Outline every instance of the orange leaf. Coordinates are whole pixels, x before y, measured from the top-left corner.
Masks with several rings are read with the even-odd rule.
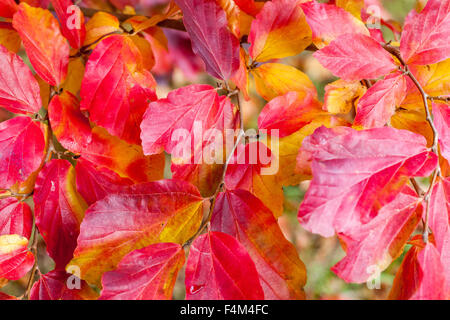
[[[44,9],[31,7],[25,3],[21,3],[18,12],[14,15],[13,22],[13,26],[19,33],[30,61],[39,76],[53,86],[59,86],[64,80],[67,74],[69,59],[69,45],[66,40],[62,35],[60,31],[58,22],[49,11]]]

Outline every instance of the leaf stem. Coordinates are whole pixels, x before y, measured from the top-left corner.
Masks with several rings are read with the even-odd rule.
[[[38,268],[38,256],[37,251],[38,238],[37,236],[38,230],[36,226],[35,219],[34,217],[33,226],[33,241],[30,250],[33,254],[35,258],[35,261],[32,268],[29,279],[28,278],[27,287],[24,296],[25,300],[29,300],[30,293],[33,285],[36,272]]]
[[[398,59],[402,66],[404,74],[409,77],[421,94],[426,114],[426,119],[430,126],[432,130],[433,134],[433,143],[431,149],[432,152],[439,156],[438,147],[438,142],[439,138],[438,133],[433,121],[433,117],[429,109],[428,100],[433,100],[433,97],[430,97],[425,91],[413,73],[412,73],[402,57],[399,49],[387,43],[382,45],[384,49]],[[441,170],[439,162],[438,162],[437,166],[432,175],[429,188],[424,195],[423,192],[419,192],[423,195],[423,200],[426,204],[426,209],[423,235],[423,241],[427,244],[429,233],[428,227],[429,213],[429,201],[432,190],[435,182],[438,176],[441,177]],[[412,184],[416,189],[416,185]]]
[[[226,161],[224,165],[221,179],[213,195],[209,199],[211,203],[209,208],[208,215],[204,220],[195,234],[188,240],[183,244],[183,248],[190,246],[193,241],[201,234],[202,234],[205,228],[209,225],[214,209],[217,198],[220,192],[223,188],[226,175],[227,169],[231,161],[233,155],[241,141],[245,136],[243,117],[242,108],[241,109],[239,89],[236,94],[233,90],[233,95],[237,97],[237,106],[239,114],[240,120],[240,124],[239,133],[234,145],[231,151],[227,156]],[[224,89],[230,93],[228,86]]]

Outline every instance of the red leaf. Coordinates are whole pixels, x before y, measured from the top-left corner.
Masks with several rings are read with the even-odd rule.
[[[418,224],[422,216],[422,207],[417,209],[420,199],[414,196],[400,193],[395,200],[389,203],[381,209],[376,217],[368,223],[338,236],[345,242],[347,256],[336,264],[331,270],[347,282],[360,283],[366,282],[373,276],[378,276],[380,272],[386,269],[390,264],[394,260],[401,254],[403,247]]]
[[[325,112],[322,111],[321,106],[315,98],[309,91],[304,94],[293,91],[289,91],[284,95],[276,97],[266,104],[258,117],[258,128],[261,129],[271,130],[275,129],[279,130],[279,137],[282,138],[292,134],[321,115],[325,115]]]
[[[178,273],[184,264],[185,260],[185,254],[183,249],[179,244],[169,243],[158,243],[130,253],[123,258],[119,264],[116,270],[105,273],[102,279],[103,290],[101,295],[100,300],[168,300],[172,299],[172,293]]]
[[[446,291],[450,298],[450,221],[450,177],[435,184],[430,197],[429,218],[429,225],[432,231],[438,252],[439,252],[446,279]]]
[[[225,186],[227,190],[234,190],[238,189],[247,190],[261,200],[266,207],[270,209],[275,217],[281,216],[283,212],[283,206],[284,198],[282,186],[277,179],[278,165],[277,160],[270,149],[261,142],[251,142],[245,145],[239,145],[236,155],[233,157],[228,166],[225,178]]]
[[[367,128],[383,127],[391,118],[394,114],[397,106],[398,107],[406,96],[407,83],[405,77],[399,72],[397,73],[389,74],[385,79],[377,82],[371,87],[367,91],[360,99],[358,105],[354,125],[361,125]]]
[[[358,131],[350,128],[342,127],[330,129],[321,127],[303,141],[299,156],[304,153],[312,159],[312,167],[313,177],[311,184],[299,209],[298,220],[308,230],[326,237],[334,235],[335,232],[342,233],[368,222],[377,214],[377,209],[383,205],[393,200],[410,177],[419,176],[427,176],[433,171],[437,163],[437,156],[426,148],[426,141],[424,137],[411,132],[387,127]]]
[[[230,120],[228,116],[233,112],[233,106],[228,98],[224,96],[219,96],[214,88],[208,85],[191,85],[171,91],[167,98],[158,100],[150,104],[144,116],[141,126],[142,133],[141,136],[144,154],[149,155],[160,153],[164,150],[171,154],[176,147],[180,148],[180,142],[172,139],[176,137],[172,133],[177,129],[183,129],[188,131],[189,137],[184,140],[185,143],[191,143],[195,130],[194,125],[197,121],[198,129],[205,133],[209,129],[222,129],[230,127]]]
[[[89,120],[81,113],[78,99],[68,91],[64,91],[59,95],[55,95],[52,99],[48,107],[49,120],[54,134],[63,147],[79,155],[83,150],[84,151],[92,139],[91,126],[90,128]]]
[[[183,10],[183,21],[191,39],[194,52],[200,56],[205,63],[207,71],[212,75],[217,78],[225,80],[230,79],[239,68],[239,40],[229,31],[226,14],[215,0],[175,0],[176,4]]]
[[[84,15],[81,11],[78,6],[74,5],[72,0],[51,0],[51,2],[60,22],[61,31],[64,36],[69,42],[72,48],[79,49],[83,45],[86,33],[86,29],[84,23]]]
[[[450,37],[450,0],[429,0],[423,10],[418,14],[414,9],[406,18],[400,43],[400,49],[403,58],[407,64],[418,64],[420,65],[433,64],[446,59],[450,56],[450,44],[448,40]]]
[[[18,300],[18,298],[14,296],[9,295],[2,292],[0,292],[0,300]]]
[[[9,51],[1,45],[0,47],[0,67],[1,71],[0,78],[0,105],[12,112],[24,114],[33,114],[38,112],[42,106],[39,86],[31,71],[23,62],[19,56]]]
[[[433,116],[434,124],[438,133],[439,142],[440,146],[440,151],[443,157],[450,161],[450,108],[448,105],[442,104],[433,103],[432,108],[432,112]]]
[[[13,14],[17,11],[17,5],[15,1],[16,0],[2,0],[2,1],[0,4],[0,16],[3,17],[8,18],[12,18]]]
[[[115,172],[123,178],[130,178],[134,183],[145,182],[162,179],[164,171],[165,159],[164,154],[161,153],[150,156],[144,156],[141,145],[129,144],[115,136],[111,136],[106,130],[101,127],[94,127],[92,130],[92,140],[80,154],[83,158],[91,162],[98,168],[106,168]]]
[[[84,281],[73,275],[68,274],[63,270],[55,270],[41,276],[39,280],[35,282],[30,292],[30,300],[95,300],[98,296],[94,290]],[[79,284],[78,288],[75,286]]]
[[[107,271],[113,270],[124,256],[134,250],[142,248],[158,242],[171,242],[183,244],[197,231],[201,223],[203,199],[196,188],[187,182],[174,180],[163,180],[134,186],[127,191],[116,195],[111,194],[90,206],[82,223],[76,251],[70,264],[78,266],[81,270],[81,277],[91,283],[99,284],[102,274]]]
[[[202,195],[206,197],[211,196],[221,181],[223,166],[226,160],[226,156],[229,151],[227,142],[234,138],[235,129],[239,122],[239,116],[229,98],[222,96],[218,96],[216,90],[209,85],[193,85],[172,91],[166,99],[162,99],[151,104],[145,115],[142,125],[142,136],[144,151],[148,154],[154,152],[161,152],[163,148],[172,155],[172,164],[171,168],[174,178],[188,181],[198,187]],[[230,136],[227,129],[232,129]],[[158,122],[158,126],[153,125]]]
[[[76,173],[76,182],[77,190],[89,206],[97,201],[102,199],[109,194],[116,194],[125,191],[133,183],[130,179],[122,178],[114,172],[106,168],[96,168],[92,163],[86,160],[79,159],[75,167]]]
[[[435,247],[432,243],[429,242],[420,246],[413,246],[405,256],[401,266],[396,275],[391,291],[389,295],[389,299],[400,300],[426,300],[447,299],[443,288],[445,281],[443,267],[439,259],[439,255]]]
[[[30,175],[40,167],[44,156],[45,148],[45,141],[43,131],[39,124],[28,117],[17,117],[0,123],[0,150],[3,150],[0,154],[0,189],[7,189],[16,183],[25,181]]]
[[[29,239],[30,238],[33,221],[31,210],[28,204],[24,202],[20,202],[14,198],[0,199],[0,235],[15,234],[22,236]]]
[[[44,9],[31,7],[25,3],[21,3],[13,19],[13,26],[19,33],[26,51],[31,63],[39,76],[48,83],[53,86],[59,86],[63,81],[67,74],[69,59],[69,46],[66,39],[62,35],[59,28],[58,22],[49,11]]]
[[[5,278],[9,280],[17,280],[23,277],[30,270],[33,265],[35,260],[33,254],[27,249],[28,241],[26,238],[15,234],[9,235],[0,235],[0,279]]]
[[[185,280],[187,300],[256,300],[265,298],[262,290],[255,265],[244,247],[233,237],[221,232],[209,232],[198,237],[191,246],[187,263]]]
[[[263,4],[255,2],[255,0],[234,0],[234,1],[239,8],[246,13],[253,16],[256,16],[260,10]]]
[[[72,258],[79,232],[79,227],[84,215],[87,205],[77,192],[75,186],[75,171],[70,162],[63,160],[53,160],[47,163],[37,178],[34,195],[36,224],[47,245],[47,251],[56,263],[56,269],[64,268],[67,263]]]
[[[394,61],[390,54],[382,48],[380,44],[370,37],[362,34],[346,34],[340,36],[324,48],[314,53],[314,57],[316,57],[322,65],[331,71],[334,75],[346,80],[375,79],[388,73],[396,68]]]
[[[273,214],[263,204],[260,200],[248,192],[243,190],[221,192],[217,198],[211,222],[212,231],[220,231],[235,237],[247,250],[255,265],[258,272],[265,299],[304,299],[305,295],[302,289],[306,281],[306,270],[295,248],[284,236]]]
[[[81,89],[81,111],[89,111],[89,118],[98,125],[103,127],[110,133],[132,144],[140,144],[140,132],[139,127],[149,101],[155,100],[156,96],[152,88],[157,84],[150,72],[144,68],[143,58],[138,48],[130,38],[120,35],[114,35],[105,39],[96,46],[86,65],[86,69]]]
[[[306,16],[306,19],[312,31],[313,43],[320,48],[322,48],[340,36],[346,34],[361,34],[369,36],[369,31],[362,22],[343,9],[333,4],[321,3],[314,1],[311,1],[300,4]],[[359,54],[359,52],[355,51],[352,56]]]

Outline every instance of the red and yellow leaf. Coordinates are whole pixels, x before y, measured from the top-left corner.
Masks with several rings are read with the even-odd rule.
[[[111,194],[90,206],[82,223],[74,258],[69,264],[80,267],[82,278],[93,284],[100,284],[101,275],[105,272],[115,269],[124,256],[134,250],[142,248],[158,242],[172,242],[182,244],[190,238],[199,228],[203,214],[203,199],[195,187],[184,181],[170,180],[162,180],[137,186],[119,194]]]
[[[64,80],[67,74],[69,59],[69,45],[66,40],[62,35],[60,31],[58,22],[48,10],[39,8],[31,7],[25,3],[21,3],[18,10],[13,19],[13,26],[19,33],[26,51],[31,63],[39,76],[48,83],[53,86],[59,86]]]
[[[305,16],[299,4],[300,0],[280,0],[274,2],[270,1],[266,2],[264,6],[253,21],[248,39],[251,44],[249,51],[250,55],[254,61],[260,62],[292,56],[301,53],[311,42],[311,31],[306,21]]]
[[[35,205],[35,210],[36,224],[40,232],[46,243],[47,251],[56,263],[56,269],[64,268],[72,258],[80,228],[80,224],[83,219],[87,204],[81,197],[76,190],[75,177],[75,169],[68,161],[55,159],[47,163],[37,178],[35,190],[33,197]]]
[[[306,282],[306,270],[295,248],[284,236],[272,212],[265,207],[261,201],[247,191],[241,190],[234,190],[219,194],[212,217],[211,226],[212,230],[226,233],[236,238],[247,250],[255,264],[264,293],[264,299],[306,299],[302,288]]]
[[[265,206],[271,210],[275,217],[281,216],[283,212],[283,203],[284,199],[282,186],[278,181],[276,174],[279,165],[271,151],[263,143],[257,142],[252,142],[245,145],[241,145],[236,154],[228,166],[225,178],[225,189],[232,190],[240,189],[248,191],[257,197],[263,202]]]
[[[63,91],[62,93],[53,97],[48,108],[49,119],[54,134],[63,147],[79,155],[92,141],[92,132],[88,119],[81,113],[78,99],[68,91]]]
[[[185,260],[185,254],[183,249],[179,244],[169,243],[157,243],[141,249],[133,251],[124,257],[119,264],[116,270],[107,272],[103,276],[102,281],[103,289],[100,300],[171,300],[173,291],[178,273],[184,264]]]
[[[290,91],[283,95],[276,97],[266,104],[258,117],[258,125],[259,129],[272,130],[278,130],[279,137],[282,138],[291,134],[297,131],[315,119],[326,114],[321,108],[320,104],[310,92],[302,92]]]
[[[90,120],[103,127],[110,133],[132,144],[140,144],[140,133],[139,126],[148,103],[156,98],[153,88],[156,83],[150,72],[144,68],[144,60],[138,48],[130,38],[118,35],[114,35],[102,41],[94,50],[87,63],[84,77],[81,88],[81,111],[89,111]]]
[[[9,235],[0,235],[0,279],[5,278],[9,280],[17,280],[23,277],[33,266],[35,259],[32,253],[27,249],[28,239],[16,234],[11,234]]]
[[[141,145],[130,144],[116,137],[111,135],[104,129],[100,127],[94,127],[92,130],[92,140],[80,154],[83,158],[91,162],[98,168],[106,168],[115,172],[122,178],[128,178],[135,182],[144,182],[162,179],[163,177],[165,162],[165,158],[163,153],[155,154],[151,156],[144,156]]]

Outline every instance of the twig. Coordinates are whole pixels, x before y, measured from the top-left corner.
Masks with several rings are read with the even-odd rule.
[[[445,96],[447,97],[441,96],[427,96],[428,100],[434,101],[435,100],[442,101],[446,103],[450,103],[450,96]]]
[[[91,43],[88,44],[81,47],[76,54],[70,56],[70,58],[76,58],[81,56],[84,54],[88,53],[88,52],[90,49],[90,47],[96,44],[105,38],[112,35],[117,34],[122,34],[122,32],[120,31],[114,31],[103,35]]]
[[[223,168],[222,176],[220,182],[217,187],[213,195],[209,199],[211,203],[208,214],[197,231],[190,239],[186,241],[182,248],[184,248],[188,246],[202,233],[209,223],[212,217],[216,201],[219,194],[223,187],[226,175],[227,169],[232,159],[233,155],[245,134],[243,122],[243,118],[242,109],[240,105],[240,98],[239,94],[234,94],[237,98],[237,105],[240,118],[240,128],[238,136],[234,145],[231,151],[227,156],[227,158]],[[225,89],[229,90],[228,85]]]
[[[37,249],[38,238],[37,236],[38,230],[34,220],[33,227],[33,241],[32,245],[30,249],[35,257],[35,261],[33,265],[29,279],[28,279],[26,291],[24,295],[24,298],[28,300],[32,286],[34,282],[35,275],[38,268],[38,264]]]
[[[423,197],[425,194],[425,193],[419,185],[415,179],[416,178],[410,178],[410,181],[414,188],[416,192],[419,197]]]
[[[439,139],[438,132],[434,124],[432,115],[429,109],[428,100],[433,100],[424,90],[419,82],[409,68],[402,57],[399,49],[387,43],[383,45],[383,48],[398,59],[401,64],[403,68],[402,70],[406,76],[408,76],[412,81],[421,94],[426,114],[426,119],[430,126],[432,130],[433,134],[433,143],[431,148],[432,152],[438,156],[438,141]],[[423,236],[423,240],[426,244],[428,241],[428,237],[429,233],[428,229],[429,211],[429,201],[432,190],[437,177],[441,175],[441,170],[438,162],[436,169],[434,170],[430,185],[427,191],[423,196],[423,200],[426,204],[426,210],[424,227]]]

